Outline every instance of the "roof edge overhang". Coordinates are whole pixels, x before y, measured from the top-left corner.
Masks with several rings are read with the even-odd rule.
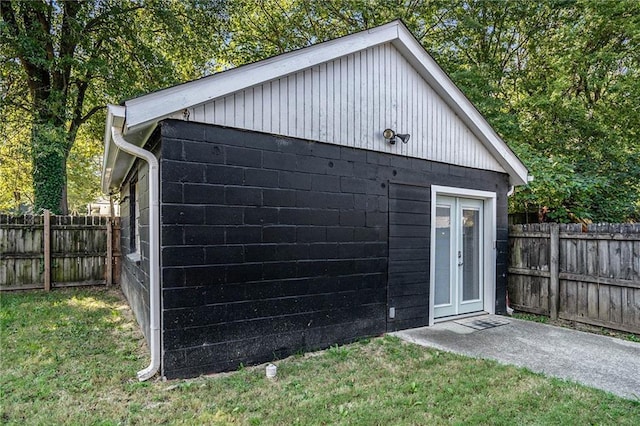
[[[127,142],[139,147],[143,147],[156,127],[157,121],[153,121],[146,126],[134,131],[127,132],[126,120],[127,110],[126,106],[114,105],[109,104],[107,107],[107,117],[105,125],[103,162],[101,186],[103,192],[109,194],[118,190],[123,182],[136,159],[134,156],[123,151],[114,143],[112,133],[112,127],[118,129],[125,138]]]
[[[103,192],[109,194],[111,191],[111,186],[113,171],[119,151],[113,142],[111,130],[114,126],[122,130],[124,123],[126,110],[125,107],[109,104],[107,106],[107,116],[105,126],[105,131],[103,140],[104,148],[102,172],[101,187]]]
[[[267,82],[289,74],[304,70],[331,60],[386,43],[392,43],[405,57],[481,141],[510,176],[510,185],[525,185],[530,179],[526,167],[493,129],[482,115],[429,54],[401,21],[397,20],[384,25],[290,52],[145,95],[126,101],[123,106],[109,105],[104,139],[105,149],[103,164],[102,187],[104,192],[119,188],[134,160],[130,155],[120,152],[111,140],[111,126],[118,125],[129,142],[142,147],[160,120],[173,116],[177,112],[223,97],[240,90]]]
[[[317,44],[228,70],[206,77],[145,95],[125,102],[127,109],[127,130],[133,130],[140,126],[145,126],[151,121],[158,121],[186,108],[202,104],[246,88],[250,87],[327,62],[336,58],[347,55],[381,44],[398,39],[400,30],[408,31],[399,20],[381,26]]]

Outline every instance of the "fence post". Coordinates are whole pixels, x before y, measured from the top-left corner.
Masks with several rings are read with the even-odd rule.
[[[558,318],[559,302],[560,302],[559,291],[559,224],[554,223],[550,225],[550,258],[549,298],[549,310],[550,318],[554,320]]]
[[[43,231],[44,251],[44,291],[51,291],[51,225],[50,210],[44,210],[44,227]]]
[[[105,264],[106,272],[106,283],[107,287],[111,286],[113,282],[113,227],[111,217],[107,221],[107,247],[106,266]]]

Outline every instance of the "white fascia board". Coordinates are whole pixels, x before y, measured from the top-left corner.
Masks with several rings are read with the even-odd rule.
[[[411,62],[414,67],[431,86],[446,102],[481,141],[508,173],[512,185],[523,185],[527,184],[528,171],[525,166],[494,130],[471,102],[453,82],[444,71],[424,49],[406,27],[399,28],[399,36],[392,44]]]
[[[398,38],[401,21],[394,21],[385,25],[304,48],[216,74],[126,101],[127,111],[126,122],[128,131],[145,126],[152,122],[158,121],[186,108],[192,107],[227,95],[231,93],[318,65]]]
[[[103,140],[104,148],[102,174],[101,186],[104,193],[109,195],[112,179],[112,172],[116,159],[118,153],[118,149],[113,142],[111,132],[112,126],[122,126],[124,122],[126,109],[122,106],[108,104],[107,107],[107,115],[105,127],[105,132]]]

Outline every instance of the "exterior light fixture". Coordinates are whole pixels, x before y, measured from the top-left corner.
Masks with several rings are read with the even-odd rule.
[[[383,137],[393,146],[396,142],[396,138],[399,138],[402,142],[406,144],[410,138],[410,134],[399,134],[397,133],[393,130],[388,128],[383,131]]]

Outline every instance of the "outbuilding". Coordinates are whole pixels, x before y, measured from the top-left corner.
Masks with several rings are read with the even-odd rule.
[[[159,372],[168,378],[231,370],[238,366],[274,360],[302,350],[311,350],[470,314],[505,312],[507,261],[507,192],[528,181],[527,169],[400,21],[270,58],[126,101],[122,106],[109,106],[104,141],[103,190],[121,195],[122,286],[151,349],[151,364],[138,375],[143,380]]]

